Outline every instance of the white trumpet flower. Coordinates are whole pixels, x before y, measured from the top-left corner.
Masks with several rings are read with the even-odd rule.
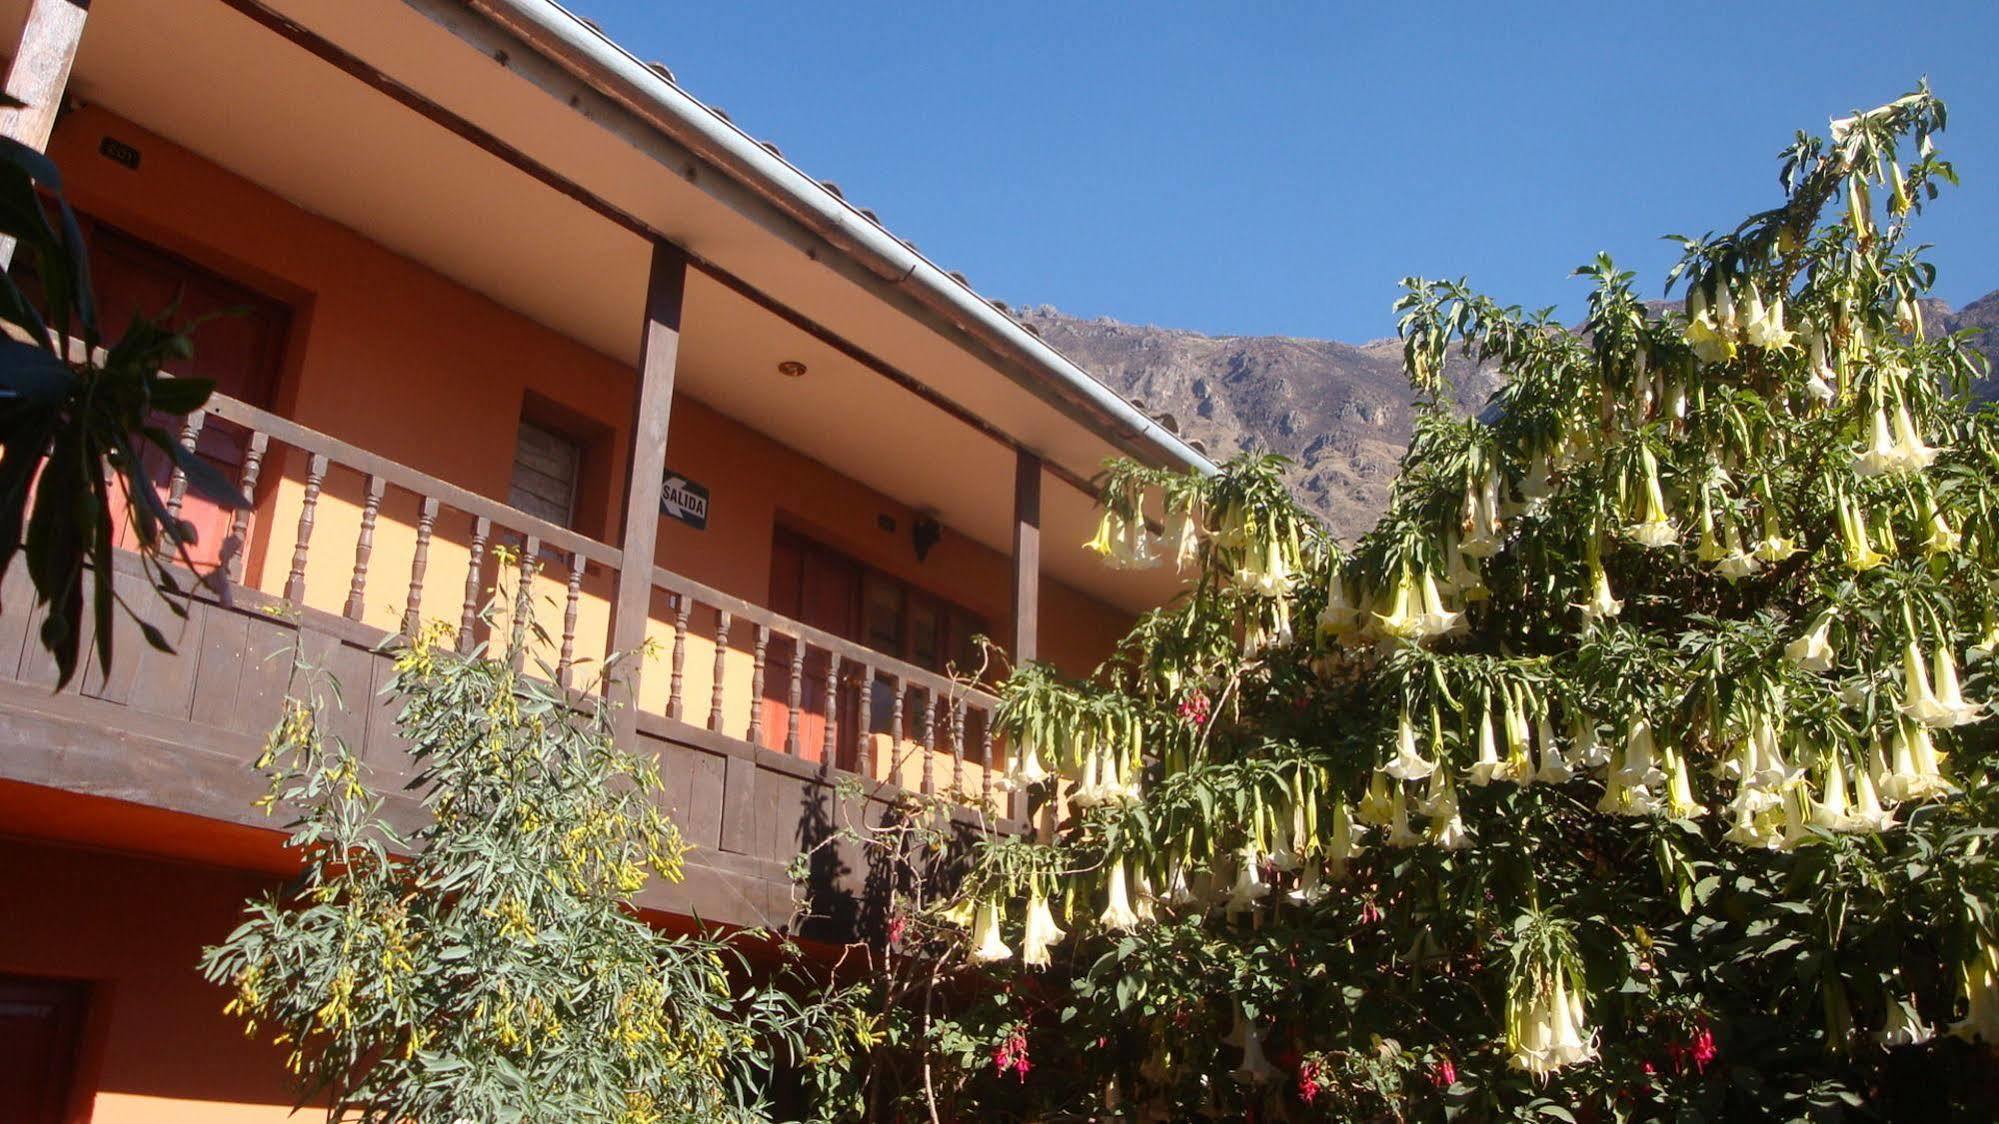
[[[1360,801],[1356,817],[1360,823],[1376,826],[1387,825],[1391,814],[1391,803],[1388,778],[1382,773],[1377,771],[1371,775],[1368,789]]]
[[[1708,809],[1697,801],[1692,791],[1689,770],[1677,752],[1669,747],[1663,754],[1667,779],[1666,810],[1671,819],[1687,819],[1705,815]]]
[[[1015,784],[1026,786],[1037,784],[1047,779],[1051,774],[1042,762],[1037,741],[1032,736],[1023,738],[1016,757],[1016,763],[1012,778]]]
[[[973,948],[970,955],[971,962],[984,964],[1008,960],[1012,955],[1012,951],[1003,941],[1001,931],[1001,918],[998,902],[986,901],[977,906],[972,937]]]
[[[1664,783],[1665,776],[1655,763],[1655,739],[1649,721],[1641,717],[1632,722],[1627,733],[1623,759],[1616,771],[1617,778],[1628,786],[1647,787]]]
[[[1130,904],[1125,865],[1122,860],[1112,862],[1109,874],[1107,904],[1098,918],[1098,923],[1105,928],[1118,931],[1128,931],[1138,926],[1139,919]]]
[[[1903,661],[1902,699],[1900,711],[1928,727],[1946,727],[1958,724],[1958,713],[1963,704],[1960,698],[1956,707],[1946,703],[1934,692],[1920,647],[1912,638],[1905,647]]]
[[[1417,596],[1413,578],[1408,570],[1404,569],[1391,595],[1389,613],[1374,613],[1378,627],[1388,635],[1406,639],[1418,636],[1423,626],[1422,612],[1412,606],[1412,602]]]
[[[1881,795],[1895,802],[1917,801],[1955,794],[1957,788],[1941,775],[1937,765],[1937,756],[1928,727],[1919,722],[1897,722],[1891,746],[1892,767],[1879,786]]]
[[[1430,572],[1425,569],[1420,582],[1422,611],[1416,635],[1423,637],[1437,637],[1456,631],[1463,622],[1463,613],[1445,610],[1436,584]]]
[[[1286,893],[1287,899],[1296,905],[1312,905],[1323,899],[1331,888],[1322,880],[1320,864],[1314,860],[1308,860],[1302,865],[1298,885]]]
[[[1899,471],[1908,472],[1918,471],[1931,465],[1940,451],[1926,445],[1915,427],[1907,408],[1904,404],[1898,405],[1893,421],[1895,454]]]
[[[1969,962],[1963,966],[1960,977],[1967,1000],[1967,1016],[1950,1027],[1950,1034],[1969,1040],[1978,1040],[1990,1044],[1999,1044],[1999,944],[1981,940],[1978,948]]]
[[[1447,771],[1439,771],[1441,790],[1426,801],[1426,812],[1432,819],[1426,834],[1433,844],[1447,850],[1463,849],[1472,843],[1472,834],[1465,826],[1460,816],[1456,795]]]
[[[1489,784],[1496,779],[1504,779],[1505,765],[1498,756],[1492,727],[1490,711],[1481,715],[1478,734],[1478,756],[1470,771],[1471,784],[1482,786]]]
[[[1649,449],[1642,452],[1642,460],[1646,470],[1644,505],[1640,521],[1625,527],[1625,535],[1646,548],[1661,548],[1678,542],[1678,526],[1668,517],[1658,476],[1656,463]]]
[[[1191,510],[1175,510],[1168,515],[1165,536],[1176,571],[1182,574],[1186,574],[1198,568],[1201,531],[1198,516]]]
[[[1806,633],[1786,644],[1785,657],[1804,670],[1821,673],[1831,670],[1834,665],[1835,656],[1829,641],[1829,629],[1832,617],[1830,612],[1820,613]]]
[[[1578,768],[1595,768],[1610,764],[1610,751],[1598,737],[1596,720],[1585,716],[1579,716],[1572,725],[1572,766]]]
[[[1854,473],[1865,478],[1902,471],[1906,464],[1890,433],[1890,425],[1885,411],[1877,408],[1872,419],[1871,440],[1869,445],[1854,454],[1851,466]]]
[[[1332,835],[1326,850],[1327,874],[1333,881],[1344,881],[1348,875],[1349,862],[1363,851],[1357,841],[1361,830],[1353,822],[1345,802],[1341,801],[1335,806]]]
[[[1028,967],[1043,968],[1052,964],[1051,949],[1065,938],[1066,934],[1056,923],[1047,899],[1037,887],[1031,892],[1026,912],[1022,948],[1022,963]]]
[[[1956,551],[1963,537],[1960,532],[1952,528],[1941,511],[1932,511],[1929,521],[1930,532],[1924,543],[1925,554],[1932,556]]]
[[[1932,664],[1935,700],[1948,717],[1948,721],[1931,725],[1955,726],[1977,721],[1985,717],[1984,704],[1966,702],[1961,694],[1955,660],[1947,644],[1940,644],[1932,651]]]
[[[1394,786],[1391,800],[1387,842],[1389,846],[1399,848],[1413,847],[1420,842],[1422,837],[1410,829],[1407,802],[1402,785],[1398,783]]]
[[[1807,392],[1821,403],[1830,403],[1837,395],[1838,376],[1829,360],[1827,338],[1823,332],[1813,331],[1808,348],[1808,365]]]
[[[1244,1018],[1241,1022],[1241,1035],[1240,1044],[1243,1050],[1243,1057],[1239,1066],[1230,1073],[1239,1084],[1260,1085],[1278,1078],[1280,1073],[1266,1058],[1262,1045],[1263,1033],[1250,1025]]]
[[[1253,846],[1246,847],[1240,852],[1237,867],[1237,877],[1231,889],[1224,910],[1231,917],[1252,909],[1269,895],[1270,887],[1262,878],[1262,857]]]
[[[1593,622],[1616,617],[1622,612],[1623,602],[1614,596],[1605,571],[1601,564],[1592,557],[1589,566],[1591,593],[1587,601],[1574,605],[1581,610],[1585,620]]]
[[[1891,996],[1887,1003],[1887,1014],[1883,1029],[1876,1034],[1877,1041],[1885,1048],[1919,1045],[1929,1042],[1934,1036],[1933,1029],[1923,1022],[1911,1003],[1899,997]]]
[[[1397,750],[1395,757],[1380,767],[1380,771],[1400,781],[1420,780],[1431,775],[1437,769],[1436,762],[1425,760],[1417,750],[1415,732],[1406,711],[1399,718],[1396,740]]]

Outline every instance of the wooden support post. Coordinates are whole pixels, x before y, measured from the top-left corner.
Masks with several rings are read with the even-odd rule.
[[[1012,600],[1013,612],[1012,659],[1016,665],[1037,658],[1038,624],[1042,461],[1037,455],[1023,448],[1017,450],[1014,517]],[[1011,799],[1010,816],[1015,819],[1025,819],[1027,812],[1025,790],[1015,789]],[[988,753],[986,768],[995,766]],[[1009,758],[1018,747],[1008,746]]]
[[[52,133],[80,43],[90,0],[31,0],[19,43],[5,72],[4,91],[25,105],[0,109],[0,134],[44,152]],[[15,246],[12,239],[0,239],[0,271],[9,266]]]
[[[654,241],[623,498],[622,564],[616,577],[609,645],[614,653],[633,653],[645,640],[650,609],[666,449],[678,351],[688,259],[684,251],[669,242]],[[614,733],[629,748],[636,735],[640,662],[633,658],[609,684],[609,699],[619,707],[614,720]]]

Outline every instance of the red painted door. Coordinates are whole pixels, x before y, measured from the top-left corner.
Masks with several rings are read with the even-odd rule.
[[[88,985],[77,982],[0,975],[0,1120],[16,1124],[58,1124],[66,1118],[80,1041]]]
[[[86,229],[101,326],[107,341],[118,339],[137,315],[157,318],[172,309],[171,323],[200,322],[192,332],[194,358],[169,364],[167,370],[178,376],[213,379],[217,392],[261,408],[270,408],[282,361],[290,317],[287,306],[100,223]],[[186,495],[180,517],[194,526],[195,543],[188,553],[203,571],[221,563],[232,514],[195,494]],[[235,424],[210,417],[199,436],[195,451],[232,481],[240,477],[248,440],[247,432]],[[171,460],[156,451],[145,455],[148,474],[163,496],[171,481]],[[179,423],[163,420],[161,425],[177,435]]]

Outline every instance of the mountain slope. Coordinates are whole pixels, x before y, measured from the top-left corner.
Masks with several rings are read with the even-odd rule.
[[[1254,447],[1281,454],[1294,461],[1290,480],[1301,499],[1322,514],[1338,537],[1350,541],[1370,526],[1384,506],[1397,463],[1412,431],[1412,398],[1401,370],[1399,341],[1381,340],[1358,345],[1301,338],[1210,336],[1187,330],[1127,324],[1105,318],[1083,319],[1045,306],[1021,310],[1021,320],[1111,388],[1163,419],[1217,460]],[[1988,357],[1999,356],[1999,290],[1954,311],[1936,301],[1926,310],[1933,329],[1979,332],[1973,341]],[[1477,410],[1497,383],[1490,371],[1464,368],[1453,355],[1462,409]],[[1999,400],[1999,378],[1988,378],[1977,387],[1980,397]]]

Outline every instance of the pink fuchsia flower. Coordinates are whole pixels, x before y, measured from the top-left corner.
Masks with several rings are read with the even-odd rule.
[[[1185,722],[1197,728],[1207,725],[1210,715],[1210,702],[1205,692],[1196,691],[1181,702],[1177,709],[1178,716]]]
[[[1299,1064],[1296,1081],[1298,1096],[1302,1102],[1308,1105],[1312,1104],[1324,1089],[1321,1082],[1322,1071],[1318,1062],[1308,1059]]]
[[[1453,1061],[1448,1057],[1444,1057],[1437,1062],[1432,1071],[1431,1078],[1433,1084],[1440,1089],[1446,1089],[1457,1083],[1457,1073]]]
[[[1015,1027],[995,1049],[993,1056],[996,1071],[1002,1076],[1010,1072],[1015,1074],[1018,1080],[1024,1083],[1026,1076],[1032,1068],[1025,1023]]]

